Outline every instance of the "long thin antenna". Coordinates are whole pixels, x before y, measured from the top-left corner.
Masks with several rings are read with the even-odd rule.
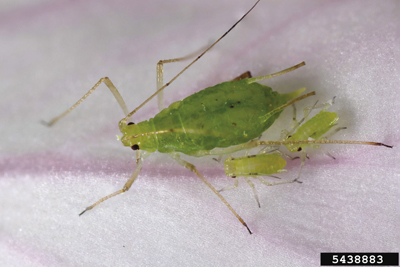
[[[147,99],[124,118],[120,121],[120,125],[122,123],[126,124],[128,119],[141,108],[149,101],[153,98],[160,92],[166,88],[168,86],[177,78],[206,53],[222,39],[239,23],[248,15],[259,2],[261,0],[258,0],[251,8],[251,9],[244,14],[237,22],[216,41],[203,52],[174,77],[167,83],[158,90]]]

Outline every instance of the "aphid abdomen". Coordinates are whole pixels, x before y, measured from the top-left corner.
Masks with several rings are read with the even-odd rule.
[[[271,154],[262,154],[236,158],[229,158],[225,160],[225,174],[229,177],[252,176],[269,175],[281,172],[286,165],[286,161],[277,153]]]
[[[210,87],[190,96],[182,101],[178,109],[183,128],[197,132],[198,133],[190,133],[191,141],[197,149],[193,149],[189,146],[180,151],[187,154],[198,151],[197,147],[202,147],[202,150],[210,150],[217,147],[221,148],[244,143],[261,135],[279,116],[281,112],[276,113],[264,121],[260,121],[260,117],[264,116],[276,108],[284,104],[298,95],[282,95],[275,92],[269,87],[257,83],[249,84],[244,80],[241,81],[227,82]]]
[[[330,130],[333,125],[337,122],[338,118],[337,114],[333,112],[329,112],[322,110],[317,114],[313,117],[302,124],[290,138],[288,138],[288,141],[293,140],[297,141],[300,140],[307,140],[310,138],[315,139],[319,139],[323,135]],[[290,152],[294,152],[299,151],[300,146],[303,149],[309,145],[286,145]]]

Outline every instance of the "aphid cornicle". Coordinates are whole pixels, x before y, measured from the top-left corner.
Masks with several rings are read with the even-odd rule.
[[[298,101],[315,94],[314,92],[299,96],[305,89],[303,88],[288,94],[279,94],[268,87],[258,84],[257,81],[272,78],[294,70],[306,64],[304,62],[282,71],[269,75],[253,78],[246,72],[233,81],[220,84],[203,90],[171,105],[167,108],[162,110],[162,91],[208,51],[236,26],[257,4],[261,0],[258,0],[249,11],[242,16],[230,29],[168,82],[164,86],[162,81],[163,73],[163,64],[180,61],[189,57],[167,60],[161,60],[157,65],[157,91],[131,112],[129,112],[124,101],[118,91],[109,78],[105,77],[100,79],[90,90],[69,109],[46,124],[51,126],[75,108],[84,100],[103,82],[110,89],[126,116],[119,123],[119,128],[123,135],[121,140],[124,145],[136,150],[137,162],[136,168],[122,189],[102,198],[79,214],[80,215],[108,199],[128,190],[140,173],[144,158],[155,151],[166,153],[181,165],[195,173],[221,200],[247,229],[251,235],[249,227],[216,189],[199,173],[194,165],[180,158],[180,152],[192,156],[218,155],[227,154],[261,145],[285,144],[285,142],[265,143],[253,139],[259,136],[272,125],[282,111],[287,107]],[[154,118],[136,124],[127,122],[131,116],[141,108],[151,99],[158,95],[160,112]],[[379,143],[369,143],[367,144],[383,145]],[[296,141],[304,143],[308,141]]]

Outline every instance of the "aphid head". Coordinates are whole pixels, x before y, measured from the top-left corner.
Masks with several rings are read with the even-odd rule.
[[[231,157],[232,158],[227,158],[225,161],[224,167],[226,176],[229,177],[236,178],[236,168],[235,159]]]
[[[150,125],[148,121],[144,121],[137,124],[130,122],[128,124],[120,123],[119,127],[121,132],[124,136],[120,139],[124,146],[127,146],[134,150],[143,150],[153,152],[157,149],[157,142],[154,134],[152,134],[154,128]]]

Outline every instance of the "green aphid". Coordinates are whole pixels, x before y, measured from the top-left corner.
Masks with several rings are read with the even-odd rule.
[[[346,127],[339,127],[327,134],[339,119],[338,115],[335,113],[326,111],[329,107],[333,105],[335,97],[330,101],[317,106],[317,102],[313,107],[309,107],[304,110],[304,118],[298,123],[296,119],[296,109],[293,105],[294,112],[293,115],[294,126],[290,132],[286,131],[287,130],[282,131],[283,141],[292,142],[290,141],[313,140],[326,140],[340,130],[346,129]],[[308,148],[315,149],[321,148],[319,144],[286,144],[287,149],[291,152],[301,152],[301,164],[298,176],[299,178],[307,156],[307,152]],[[307,120],[307,119],[312,109],[323,108],[322,110],[311,118]],[[329,153],[325,152],[329,156],[333,158]]]
[[[107,199],[127,191],[138,176],[142,167],[144,158],[152,152],[158,151],[162,153],[167,153],[181,165],[195,173],[224,203],[246,228],[251,232],[247,225],[216,189],[199,173],[194,165],[180,158],[179,152],[193,156],[220,155],[242,150],[241,146],[258,137],[271,126],[285,108],[302,99],[315,94],[314,92],[298,97],[305,89],[303,88],[288,94],[281,94],[274,92],[271,88],[257,83],[257,81],[272,78],[304,66],[304,62],[292,67],[274,74],[252,78],[250,73],[246,72],[230,82],[226,82],[205,89],[171,105],[163,110],[163,101],[162,90],[168,86],[188,68],[199,59],[239,23],[255,6],[258,2],[223,35],[167,83],[163,85],[163,64],[184,60],[192,56],[167,60],[161,60],[157,65],[157,91],[135,109],[129,113],[125,103],[118,91],[109,78],[103,78],[68,110],[51,120],[47,125],[51,126],[71,111],[92,93],[103,81],[113,94],[126,116],[119,123],[119,128],[123,135],[121,139],[122,143],[136,151],[137,161],[137,167],[122,189],[102,198],[92,205],[86,208],[80,215],[96,206]],[[156,95],[158,95],[160,113],[147,121],[136,123],[128,123],[128,119]]]
[[[309,120],[302,124],[297,129],[295,133],[284,139],[288,141],[291,140],[309,140],[310,138],[314,140],[318,140],[333,127],[339,118],[337,114],[333,112],[329,112],[322,110],[317,114]],[[314,145],[304,144],[300,145],[292,144],[286,145],[286,146],[290,152],[304,151],[308,147],[319,148],[319,145]]]
[[[224,167],[226,176],[234,178],[234,185],[224,188],[218,191],[221,192],[227,190],[237,188],[239,181],[239,177],[243,177],[247,183],[252,189],[255,198],[259,207],[261,206],[259,200],[257,192],[253,183],[249,178],[250,177],[257,179],[264,184],[268,186],[295,182],[295,180],[285,180],[273,182],[270,182],[264,179],[262,176],[268,176],[280,179],[280,178],[273,175],[278,173],[287,172],[284,168],[286,165],[286,160],[281,157],[281,153],[276,153],[266,154],[262,154],[243,156],[245,157],[230,157],[225,160]]]
[[[224,167],[226,176],[234,178],[237,177],[265,176],[283,172],[286,165],[286,160],[281,157],[280,153],[273,153],[269,154],[264,154],[252,155],[241,157],[230,157],[225,160]]]

